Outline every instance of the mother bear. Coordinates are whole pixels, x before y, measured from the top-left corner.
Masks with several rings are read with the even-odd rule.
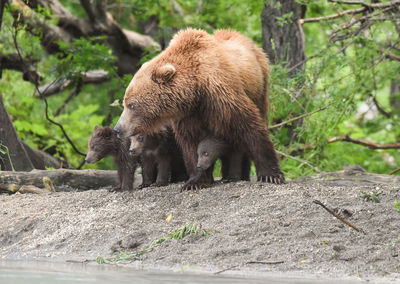
[[[284,182],[284,176],[280,170],[274,148],[264,124],[268,99],[266,95],[268,73],[268,61],[263,52],[251,41],[237,32],[222,30],[211,35],[202,30],[186,29],[177,33],[171,41],[167,49],[141,67],[135,75],[126,90],[124,98],[124,109],[114,129],[125,137],[140,133],[153,133],[171,121],[177,141],[182,149],[185,165],[190,176],[196,172],[197,156],[197,146],[207,132],[232,144],[235,148],[246,152],[255,163],[258,181],[264,181],[279,184]],[[212,181],[211,167],[200,182],[210,183]]]

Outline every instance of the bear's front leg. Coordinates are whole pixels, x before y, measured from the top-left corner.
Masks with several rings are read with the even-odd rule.
[[[159,156],[157,160],[157,176],[155,186],[164,186],[168,185],[171,173],[171,165],[170,160],[168,156]]]
[[[226,182],[238,181],[241,179],[242,175],[242,166],[243,152],[233,149],[232,150],[222,157],[221,158],[221,168],[223,181]]]
[[[281,184],[285,183],[285,179],[283,174],[280,169],[273,145],[265,129],[253,129],[255,128],[249,130],[248,137],[246,137],[246,141],[247,145],[254,145],[248,149],[253,159],[255,164],[257,175],[257,181],[273,183],[277,184]]]
[[[139,188],[143,188],[148,187],[156,181],[156,167],[155,162],[153,157],[145,155],[142,155],[141,159],[142,173],[142,183],[139,187]]]

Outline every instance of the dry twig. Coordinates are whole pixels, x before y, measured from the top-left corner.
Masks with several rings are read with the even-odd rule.
[[[358,228],[346,220],[337,215],[337,214],[325,206],[323,203],[318,200],[314,200],[313,203],[314,203],[321,206],[322,207],[326,210],[332,215],[347,225],[351,227],[357,231],[365,234],[365,233],[362,229]]]

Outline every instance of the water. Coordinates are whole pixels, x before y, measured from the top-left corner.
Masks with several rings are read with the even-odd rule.
[[[207,283],[226,284],[230,283],[235,284],[279,283],[283,284],[304,283],[326,284],[333,283],[356,283],[359,281],[345,279],[321,279],[301,277],[296,277],[283,274],[282,275],[276,274],[269,276],[264,275],[258,278],[246,277],[240,277],[206,274],[196,274],[177,272],[172,272],[136,270],[132,268],[110,265],[94,265],[71,263],[48,262],[38,261],[0,261],[0,284],[17,284],[21,283],[38,284],[69,283],[124,283],[147,284],[165,283],[184,284],[205,284]]]

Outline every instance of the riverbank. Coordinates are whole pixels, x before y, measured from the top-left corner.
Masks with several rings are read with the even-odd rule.
[[[99,260],[115,262],[128,256],[127,267],[198,270],[221,274],[286,272],[319,275],[326,277],[356,277],[360,279],[400,279],[400,211],[396,210],[393,202],[400,201],[400,178],[394,177],[373,175],[371,179],[349,176],[345,179],[323,177],[292,181],[284,185],[275,185],[252,182],[222,183],[198,191],[180,192],[181,183],[158,188],[153,187],[129,192],[110,192],[106,189],[70,192],[58,192],[36,195],[32,194],[0,195],[0,259],[42,259],[62,261],[85,262]],[[191,234],[179,240],[166,236],[185,225],[193,224],[197,224],[197,234]],[[363,232],[357,231],[331,215],[313,200],[319,200]],[[152,250],[145,251],[153,244]]]

